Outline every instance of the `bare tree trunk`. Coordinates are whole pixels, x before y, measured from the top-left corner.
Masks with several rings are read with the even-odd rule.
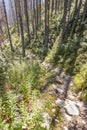
[[[72,2],[74,0],[68,0],[68,23],[70,20],[70,15]]]
[[[39,3],[38,5],[38,0],[36,0],[36,30],[38,30],[38,9]]]
[[[75,18],[76,14],[77,14],[78,4],[78,0],[75,1],[75,6],[73,18]]]
[[[71,37],[72,36],[76,28],[76,25],[78,21],[80,13],[81,6],[82,4],[82,0],[80,0],[79,5],[77,11],[76,17],[72,27],[71,33]]]
[[[45,0],[45,47],[48,49],[49,36],[49,7],[50,1],[49,0]]]
[[[35,29],[34,22],[34,13],[33,9],[34,11],[33,6],[33,1],[32,0],[30,1],[31,13],[31,21],[33,34],[34,34]]]
[[[83,11],[82,22],[83,24],[85,22],[87,10],[87,0],[86,0]]]
[[[29,42],[30,40],[30,32],[29,23],[28,10],[27,4],[27,0],[25,0],[24,3],[25,16],[26,20],[26,25],[28,34]]]
[[[41,25],[41,0],[39,0],[39,9],[38,14],[39,12],[39,17],[37,18],[39,18],[38,22],[39,20],[39,25]]]
[[[20,23],[20,28],[21,32],[19,33],[21,33],[22,45],[22,49],[23,57],[25,57],[25,49],[24,38],[24,34],[23,25],[22,18],[21,9],[20,0],[17,0],[18,10],[19,19]]]
[[[51,17],[54,10],[54,0],[52,0],[51,12]]]
[[[20,32],[19,25],[18,13],[16,0],[14,0],[15,6],[16,17],[16,21],[17,25],[18,36],[20,36]]]
[[[12,11],[13,23],[17,22],[16,21],[15,16],[15,12],[12,4],[12,0],[10,0],[11,8]]]
[[[61,43],[64,43],[65,39],[66,26],[66,21],[67,13],[67,9],[68,5],[67,7],[68,3],[68,0],[64,0],[64,10],[62,22],[63,22],[62,29],[62,34]]]
[[[35,4],[35,0],[33,0],[33,16],[34,22],[35,34],[37,38],[37,26],[36,15]]]
[[[57,14],[58,4],[58,0],[56,0],[55,3],[55,14]]]
[[[11,36],[8,23],[7,16],[6,8],[5,5],[5,1],[3,0],[3,2],[2,0],[3,4],[5,16],[7,28],[8,36],[9,38],[11,51],[13,51],[13,48]]]

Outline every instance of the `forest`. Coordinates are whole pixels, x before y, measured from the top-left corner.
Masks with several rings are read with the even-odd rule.
[[[0,0],[0,130],[87,130],[87,0]]]

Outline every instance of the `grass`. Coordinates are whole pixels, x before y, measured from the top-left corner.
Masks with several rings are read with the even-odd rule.
[[[7,44],[6,44],[1,47],[0,56],[0,129],[7,130],[22,130],[24,126],[25,128],[31,130],[46,130],[40,126],[43,122],[42,113],[46,112],[52,117],[52,121],[53,121],[50,129],[54,129],[54,125],[53,123],[56,117],[58,117],[58,120],[62,123],[63,119],[59,111],[57,104],[55,104],[55,98],[53,95],[49,95],[47,91],[53,90],[51,83],[53,82],[52,75],[55,75],[55,72],[52,71],[48,72],[44,69],[40,63],[34,60],[25,60],[22,58],[21,47],[21,39],[14,33],[16,28],[12,27],[11,26],[10,32],[11,30],[13,44],[14,46],[14,52],[11,52],[8,44],[8,40],[6,40]],[[49,63],[51,63],[55,66],[59,67],[60,68],[64,68],[65,72],[70,74],[73,75],[73,81],[74,85],[73,87],[73,91],[77,93],[82,92],[82,94],[80,98],[84,101],[87,102],[87,51],[87,30],[86,24],[83,31],[82,33],[78,25],[76,26],[78,26],[74,35],[72,39],[68,37],[65,44],[60,44],[61,31],[60,27],[61,27],[61,15],[57,18],[56,19],[56,15],[51,18],[50,20],[49,45],[49,51],[45,50],[44,45],[44,26],[42,25],[40,30],[37,31],[38,35],[37,39],[32,33],[31,38],[31,45],[28,39],[27,35],[25,32],[25,37],[26,55],[29,55],[29,51],[33,53],[42,60],[44,60]],[[44,91],[40,91],[44,88]],[[53,109],[55,109],[55,112],[53,112]],[[79,34],[80,31],[82,34]]]

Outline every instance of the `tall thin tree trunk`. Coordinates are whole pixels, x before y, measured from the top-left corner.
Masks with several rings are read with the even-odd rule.
[[[70,20],[70,16],[71,10],[72,0],[68,0],[68,23]]]
[[[16,21],[15,16],[14,6],[13,8],[12,0],[10,0],[11,8],[12,11],[13,23],[17,22]]]
[[[39,25],[41,25],[41,0],[39,0],[39,9],[38,14],[39,12],[39,18],[38,16],[39,20]]]
[[[34,11],[33,6],[33,1],[32,0],[30,1],[31,13],[31,17],[32,29],[33,35],[35,30],[34,21],[34,13],[33,9]]]
[[[68,3],[68,0],[64,0],[64,10],[62,22],[63,22],[62,29],[62,34],[61,43],[64,43],[65,39],[66,26],[66,21],[67,13],[67,9],[68,5],[67,7]]]
[[[38,0],[36,0],[36,28],[38,31],[38,9],[39,3],[38,5]]]
[[[58,4],[58,0],[56,0],[55,3],[55,14],[57,14]]]
[[[17,0],[14,0],[15,6],[16,18],[16,22],[17,26],[18,36],[20,36],[20,32],[19,25],[18,12],[16,1]]]
[[[20,23],[20,28],[21,32],[19,33],[21,33],[22,45],[22,49],[23,57],[25,57],[25,49],[24,38],[24,34],[23,25],[22,18],[21,9],[21,5],[20,0],[17,0],[18,10],[19,19]]]
[[[51,17],[54,10],[54,0],[52,0],[51,12]]]
[[[24,3],[25,16],[26,20],[26,25],[28,34],[29,42],[30,40],[30,32],[29,23],[28,10],[27,4],[27,0],[25,0]]]
[[[73,18],[75,18],[76,14],[77,14],[78,4],[78,0],[75,1],[75,6]]]
[[[7,16],[6,8],[5,5],[5,1],[3,0],[3,2],[2,0],[3,4],[5,16],[7,28],[8,36],[9,38],[11,51],[13,51],[13,48],[11,36],[8,23]]]
[[[35,0],[33,0],[33,16],[34,22],[35,34],[37,38],[37,26],[36,15],[35,2]]]
[[[45,47],[48,49],[49,36],[49,7],[50,1],[49,0],[45,0]]]
[[[87,10],[87,0],[86,0],[83,11],[82,22],[83,24],[85,22]]]
[[[72,27],[71,34],[72,37],[74,32],[76,28],[76,27],[79,17],[81,8],[82,2],[82,0],[80,0],[79,5],[77,11],[76,17]]]

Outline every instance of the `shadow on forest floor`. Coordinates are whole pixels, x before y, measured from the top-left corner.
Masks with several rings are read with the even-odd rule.
[[[81,43],[83,38],[84,38],[83,33],[85,29],[84,25],[80,25],[82,26],[78,28],[80,29],[78,29],[76,39],[77,37],[76,42],[73,35],[70,42],[69,40],[68,43],[62,44],[61,44],[57,47],[57,51],[56,51],[54,56],[53,57],[51,62],[52,62],[54,66],[58,65],[59,63],[61,68],[65,68],[66,70],[66,72],[68,72],[72,74],[73,74],[75,66],[75,63],[78,56],[78,51],[81,47]]]

